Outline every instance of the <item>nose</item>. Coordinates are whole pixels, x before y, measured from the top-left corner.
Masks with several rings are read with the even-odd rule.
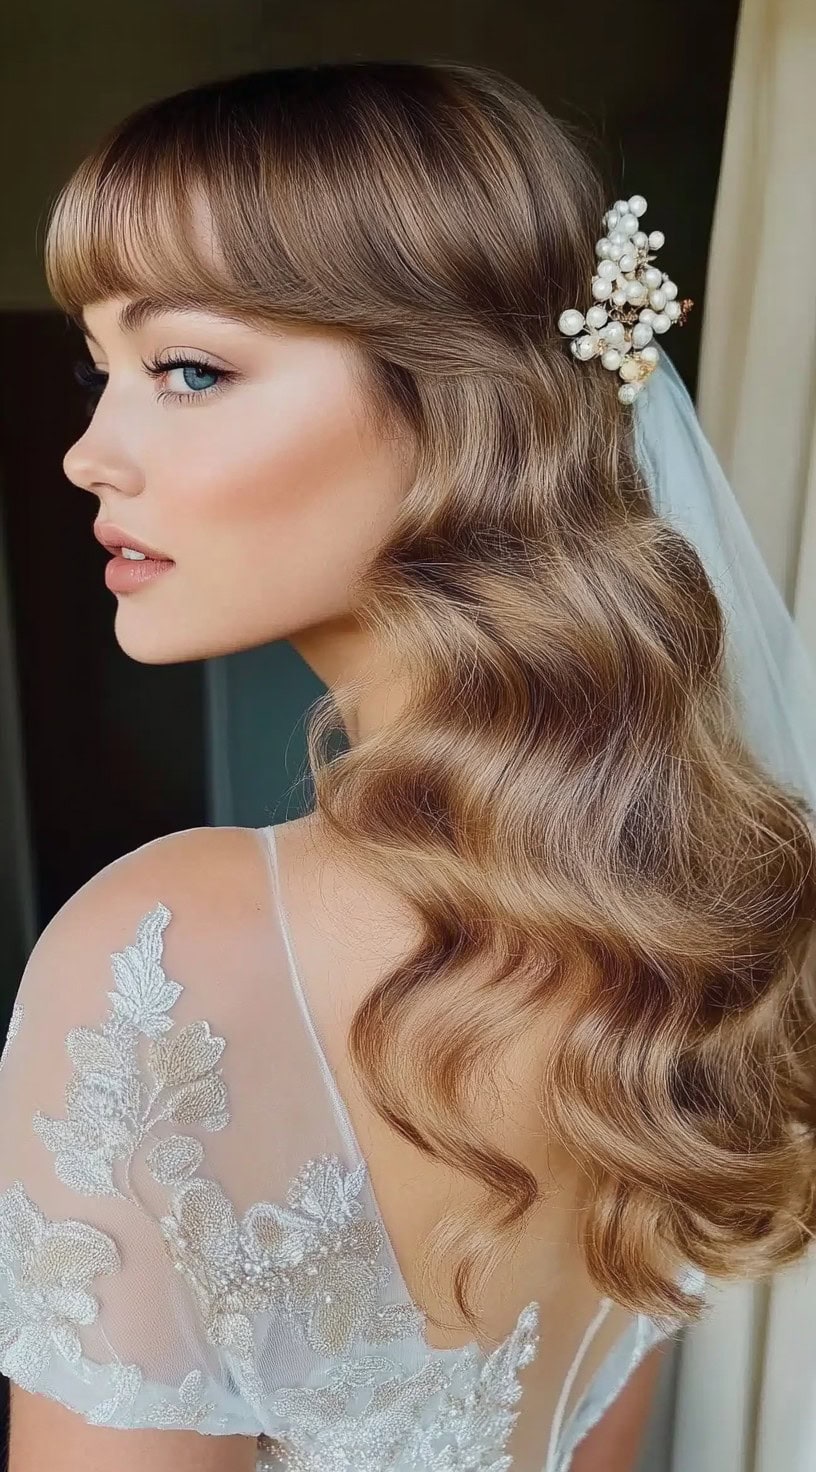
[[[133,468],[129,469],[121,457],[116,455],[110,448],[106,451],[93,421],[63,456],[62,467],[67,479],[79,488],[99,495],[112,488],[121,493],[133,493],[138,490],[137,480]]]

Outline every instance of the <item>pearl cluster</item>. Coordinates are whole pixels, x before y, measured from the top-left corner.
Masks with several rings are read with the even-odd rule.
[[[677,285],[652,262],[666,239],[661,231],[644,232],[640,228],[640,218],[647,210],[647,200],[640,194],[616,201],[604,216],[605,235],[595,244],[599,263],[591,288],[595,304],[584,314],[575,308],[564,311],[559,319],[559,331],[572,338],[571,351],[581,362],[600,356],[603,367],[618,372],[623,382],[617,393],[622,403],[632,404],[660,357],[652,336],[666,332],[675,322],[682,325],[693,303],[689,298],[679,303]]]

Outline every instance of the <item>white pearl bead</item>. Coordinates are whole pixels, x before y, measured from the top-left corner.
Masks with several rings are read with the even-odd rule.
[[[644,214],[648,208],[646,199],[641,195],[637,194],[630,197],[628,201],[628,208],[631,213],[638,217]]]
[[[595,279],[592,284],[592,294],[596,301],[606,301],[613,294],[613,290],[611,282],[602,278],[600,279]]]
[[[619,223],[619,229],[629,237],[638,229],[638,217],[628,210],[622,217]]]
[[[641,278],[647,287],[651,290],[660,288],[662,284],[662,274],[659,269],[653,266],[646,266],[642,272]]]
[[[595,249],[597,257],[602,258],[602,259],[608,257],[609,247],[610,243],[606,235],[597,241]]]
[[[595,341],[591,338],[587,336],[577,340],[575,347],[576,355],[584,361],[587,361],[596,355],[597,349]]]
[[[671,300],[666,304],[665,313],[670,319],[673,322],[678,320],[682,314],[682,309],[680,304],[675,300]]]
[[[651,340],[653,336],[653,328],[647,323],[638,322],[634,327],[632,331],[632,344],[635,349],[640,349],[646,346]]]
[[[655,317],[652,326],[655,333],[661,334],[669,330],[672,324],[670,317],[661,311]]]
[[[620,368],[622,360],[620,352],[615,348],[611,348],[603,353],[601,361],[604,368],[615,371]]]
[[[641,355],[642,360],[653,367],[657,365],[659,361],[659,349],[654,345],[650,345],[643,348]]]
[[[611,232],[609,237],[611,244],[620,246],[625,249],[629,243],[629,238],[620,228],[616,228]]]
[[[604,329],[602,335],[606,345],[612,347],[618,347],[622,345],[625,340],[625,331],[622,323],[615,321],[608,324]]]
[[[613,209],[608,211],[605,220],[605,224],[607,228],[607,232],[614,230],[617,226],[619,217],[617,212]]]
[[[675,300],[678,294],[678,288],[676,283],[666,276],[663,281],[662,288],[665,293],[667,300]]]
[[[619,263],[620,270],[624,272],[631,272],[635,270],[637,263],[636,257],[631,251],[625,251],[620,258]]]
[[[610,279],[614,278],[617,274],[618,270],[617,264],[612,260],[608,259],[604,259],[599,264],[597,273],[600,277]]]
[[[657,230],[651,232],[648,237],[649,245],[652,250],[659,250],[665,243],[665,236],[663,232]]]
[[[637,231],[632,238],[632,242],[639,250],[645,250],[648,246],[648,235],[642,231]]]
[[[626,290],[621,288],[618,288],[612,292],[612,300],[613,304],[619,307],[626,305],[628,300]]]
[[[558,325],[561,332],[567,335],[572,336],[581,331],[584,326],[584,316],[578,309],[568,309],[561,314]]]
[[[628,405],[634,402],[641,386],[629,383],[624,383],[618,390],[618,397],[621,402]]]
[[[666,299],[665,294],[661,288],[650,291],[649,296],[650,305],[658,312],[662,312],[666,304]]]
[[[620,368],[620,376],[627,381],[633,381],[639,379],[640,371],[638,364],[632,359],[627,357],[623,361]]]
[[[642,322],[651,324],[654,320],[655,312],[651,307],[648,306],[643,308],[639,314],[639,320]]]
[[[624,199],[618,199],[615,203],[614,208],[620,217],[628,212],[628,200]]]
[[[643,283],[639,280],[635,279],[627,283],[626,289],[627,299],[630,302],[637,305],[646,300],[647,294],[647,289]]]
[[[602,305],[598,304],[590,307],[586,314],[586,321],[589,326],[598,329],[602,327],[607,323],[608,317],[607,311]]]
[[[615,261],[619,261],[620,257],[624,254],[625,246],[619,242],[610,242],[609,258]]]

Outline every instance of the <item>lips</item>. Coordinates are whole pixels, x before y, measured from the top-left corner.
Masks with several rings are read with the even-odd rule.
[[[121,554],[121,547],[127,547],[133,550],[143,553],[145,557],[155,561],[164,562],[174,561],[153,547],[121,529],[110,524],[94,524],[93,531],[94,535],[99,542],[115,555]]]

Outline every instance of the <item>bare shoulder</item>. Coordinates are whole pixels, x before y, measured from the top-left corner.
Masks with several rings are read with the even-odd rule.
[[[169,924],[166,940],[171,962],[178,951],[180,929],[185,958],[189,960],[220,942],[227,955],[231,936],[241,937],[243,945],[252,940],[252,930],[267,922],[269,877],[260,833],[252,828],[201,826],[161,836],[113,860],[76,890],[43,928],[30,955],[20,984],[30,992],[41,986],[53,987],[55,978],[97,967],[114,951],[134,942],[139,923],[157,911],[168,923],[178,918],[180,925]]]

